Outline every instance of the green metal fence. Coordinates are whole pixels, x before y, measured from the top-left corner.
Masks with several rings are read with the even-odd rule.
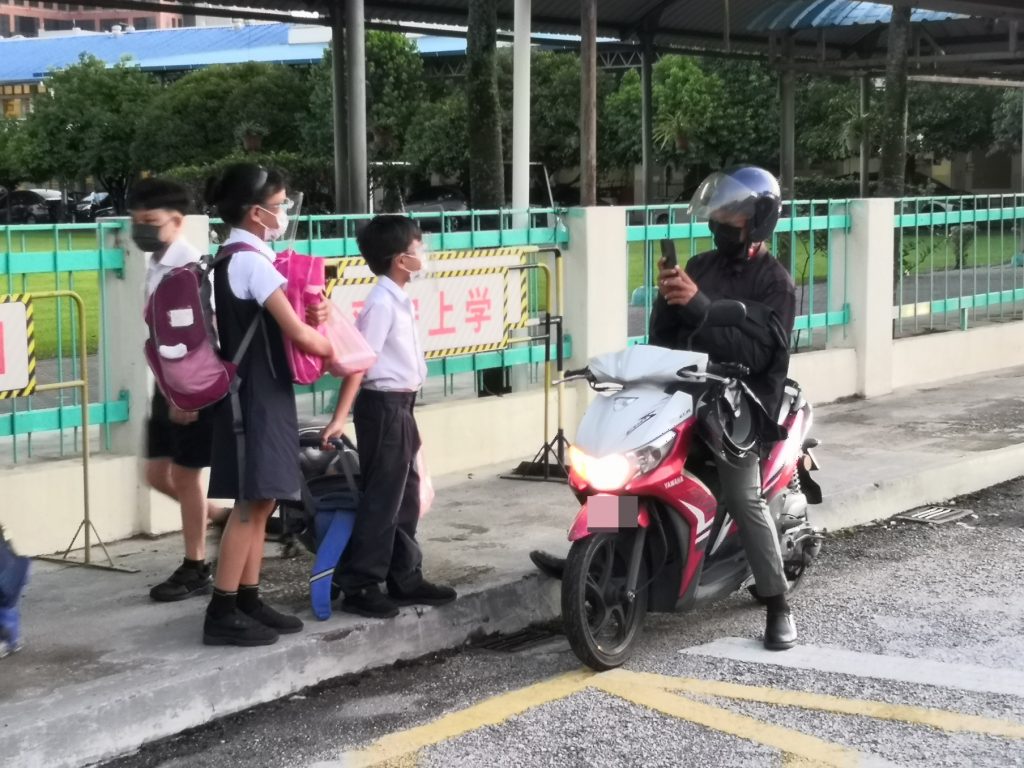
[[[86,325],[90,387],[90,420],[99,427],[101,447],[109,448],[111,425],[128,420],[128,393],[111,391],[107,359],[101,340],[105,337],[110,312],[106,300],[106,276],[112,272],[118,275],[124,268],[124,251],[114,244],[115,236],[124,229],[123,221],[98,224],[33,225],[0,227],[0,293],[31,293],[56,290],[70,290],[81,294],[87,309]],[[35,455],[62,456],[79,452],[81,444],[81,403],[78,391],[63,391],[0,401],[0,456],[16,462]],[[39,383],[79,379],[83,362],[78,359],[77,346],[81,331],[75,319],[75,308],[67,298],[34,302],[37,373]]]
[[[0,226],[0,294],[66,289],[81,293],[87,309],[90,387],[90,421],[99,429],[99,448],[109,450],[111,427],[129,419],[129,392],[111,392],[111,374],[105,342],[109,322],[133,322],[133,318],[121,318],[107,300],[109,279],[123,277],[125,253],[120,244],[127,235],[127,220],[112,220],[97,224]],[[530,245],[561,247],[569,241],[561,210],[532,209],[528,211],[485,211],[419,214],[427,246],[434,251]],[[81,445],[81,409],[77,393],[63,392],[0,401],[0,462],[18,462],[35,456],[56,457],[77,454]],[[35,304],[38,377],[40,382],[75,380],[81,372],[75,352],[79,332],[69,300]],[[546,346],[539,341],[498,351],[432,360],[427,369],[442,397],[454,393],[456,377],[470,383],[485,370],[525,365],[535,381],[546,354]],[[301,218],[295,249],[321,257],[357,257],[356,228],[369,216],[310,216]],[[328,377],[312,386],[295,388],[304,397],[299,405],[305,414],[319,414],[331,408],[339,383]],[[543,287],[536,272],[530,272],[530,313],[536,317],[546,310]],[[135,404],[143,401],[148,393],[133,393]],[[570,353],[571,341],[567,340],[563,351]]]
[[[797,316],[794,324],[793,343],[797,350],[827,345],[837,333],[843,333],[850,320],[850,311],[846,296],[847,236],[850,227],[849,200],[809,200],[787,202],[771,243],[771,250],[787,267],[793,276],[797,286]],[[692,256],[712,248],[711,235],[706,223],[693,222],[685,205],[627,207],[627,240],[629,244],[630,343],[642,343],[647,341],[647,323],[656,292],[660,240],[674,240],[681,265]]]
[[[973,324],[1014,320],[1024,318],[1024,249],[1021,244],[1024,233],[1024,195],[985,195],[979,196],[912,198],[897,200],[893,209],[896,231],[894,261],[894,334],[898,337],[943,330],[966,329]]]

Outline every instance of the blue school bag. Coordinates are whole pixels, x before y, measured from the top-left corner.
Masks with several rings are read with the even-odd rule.
[[[351,536],[360,499],[359,460],[354,446],[346,437],[334,441],[334,451],[320,451],[320,427],[300,428],[300,466],[302,474],[302,489],[300,502],[282,502],[280,509],[285,529],[299,530],[298,538],[315,556],[309,580],[312,611],[318,620],[327,620],[331,615],[331,578]]]

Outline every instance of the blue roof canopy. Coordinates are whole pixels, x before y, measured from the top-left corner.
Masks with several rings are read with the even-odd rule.
[[[750,22],[749,29],[756,31],[814,29],[890,23],[892,14],[892,5],[862,0],[785,0],[773,3]],[[967,19],[966,15],[949,12],[915,8],[912,12],[911,22],[918,23],[949,21]]]

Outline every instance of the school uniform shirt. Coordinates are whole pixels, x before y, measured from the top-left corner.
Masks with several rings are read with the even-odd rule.
[[[235,253],[215,268],[216,318],[222,354],[229,359],[236,354],[247,331],[254,319],[261,318],[262,329],[258,329],[239,365],[238,374],[241,383],[239,394],[244,434],[243,466],[239,467],[238,442],[234,433],[230,400],[226,398],[217,404],[214,423],[212,461],[209,486],[209,497],[245,500],[298,499],[300,494],[298,427],[294,391],[282,333],[275,319],[261,308],[268,298],[287,282],[273,266],[274,251],[262,241],[246,232],[235,229],[224,244],[243,243],[247,249]]]
[[[175,268],[183,267],[201,260],[201,252],[183,237],[179,237],[168,246],[160,257],[156,258],[157,254],[151,253],[148,260],[145,287],[147,300],[152,296],[161,280]]]
[[[241,300],[255,300],[262,306],[275,290],[286,286],[287,280],[274,266],[276,255],[272,248],[263,240],[244,230],[236,228],[231,231],[223,246],[239,243],[244,244],[251,249],[238,252],[231,257],[228,269],[228,277],[232,293]]]
[[[377,356],[377,362],[365,375],[363,386],[374,391],[417,392],[421,388],[426,377],[427,369],[417,328],[413,303],[407,293],[389,277],[382,275],[370,293],[357,319],[357,327]]]

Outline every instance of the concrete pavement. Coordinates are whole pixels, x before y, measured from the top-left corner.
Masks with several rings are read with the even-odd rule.
[[[208,649],[199,644],[203,600],[160,606],[148,602],[148,587],[167,575],[180,557],[177,537],[122,542],[113,547],[118,560],[142,569],[137,576],[38,563],[23,605],[27,649],[0,663],[0,752],[19,766],[78,766],[126,752],[141,744],[286,695],[322,681],[458,645],[483,634],[512,631],[559,615],[558,586],[534,573],[526,554],[537,546],[560,552],[576,505],[566,486],[497,479],[500,467],[437,480],[437,502],[420,529],[428,578],[455,584],[461,597],[454,605],[436,609],[404,609],[400,617],[387,623],[337,615],[325,623],[315,622],[304,605],[309,558],[282,560],[279,545],[268,544],[269,560],[264,583],[269,602],[303,610],[307,631],[264,649]],[[888,516],[920,504],[937,502],[1024,474],[1024,370],[1017,369],[933,388],[902,392],[877,400],[841,403],[817,408],[815,425],[826,504],[813,510],[817,522],[833,530]]]

